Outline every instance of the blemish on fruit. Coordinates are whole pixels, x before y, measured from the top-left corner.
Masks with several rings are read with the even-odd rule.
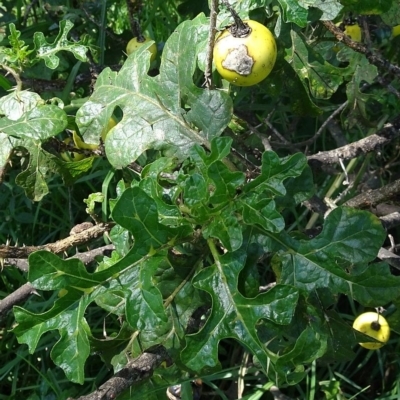
[[[222,66],[227,69],[235,72],[243,76],[247,76],[247,75],[251,74],[252,69],[254,64],[253,58],[248,55],[247,47],[243,44],[230,51],[223,62],[222,61]]]

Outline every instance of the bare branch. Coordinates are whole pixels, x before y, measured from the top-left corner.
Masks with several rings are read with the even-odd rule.
[[[0,317],[10,310],[13,306],[26,300],[30,295],[34,294],[38,294],[33,286],[28,282],[12,293],[0,301]],[[78,253],[68,259],[77,258],[81,260],[84,264],[88,264],[96,259],[94,258],[101,255],[105,255],[106,252],[111,251],[115,249],[114,245],[107,245],[82,253]],[[27,273],[28,269],[28,261],[24,259],[5,259],[4,262],[5,266],[11,266],[13,265]]]
[[[333,150],[322,152],[307,157],[310,164],[320,166],[320,164],[335,164],[340,161],[338,159],[347,160],[351,159],[361,154],[366,154],[375,150],[379,147],[389,143],[395,138],[400,136],[400,116],[397,116],[391,123],[387,123],[379,132],[357,141]]]
[[[109,231],[113,225],[109,223],[102,223],[94,226],[78,234],[72,235],[53,243],[45,244],[47,245],[35,246],[17,247],[6,245],[0,245],[0,258],[27,258],[32,253],[39,250],[46,250],[56,254],[61,253],[72,247],[78,246],[86,243],[103,235],[104,233]]]
[[[218,4],[218,0],[212,0],[210,4],[210,16],[209,35],[207,47],[206,61],[205,72],[204,71],[205,79],[205,84],[204,82],[205,87],[209,89],[212,88],[212,71],[213,51],[216,33],[216,25]]]
[[[129,362],[126,367],[125,367],[118,372],[95,391],[88,395],[82,396],[75,400],[115,400],[118,395],[133,385],[141,382],[151,377],[155,368],[157,368],[162,362],[170,360],[167,352],[164,348],[160,348],[154,353],[146,352],[137,358]],[[74,400],[72,397],[66,400]]]
[[[34,294],[38,295],[36,289],[28,282],[4,298],[0,302],[0,318],[6,314],[13,306],[22,302],[26,300],[30,295]]]
[[[378,189],[366,191],[351,199],[345,202],[344,205],[351,207],[360,208],[370,208],[374,207],[380,203],[392,199],[400,194],[400,179],[393,182]]]

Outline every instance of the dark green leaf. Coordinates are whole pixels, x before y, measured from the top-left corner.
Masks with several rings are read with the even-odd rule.
[[[213,216],[209,224],[203,228],[203,234],[204,238],[213,237],[219,239],[224,247],[229,251],[233,251],[237,250],[241,247],[242,243],[242,229],[236,216],[234,207],[226,207],[222,212],[217,214]]]
[[[243,191],[246,193],[253,191],[260,193],[267,191],[274,195],[278,195],[282,196],[286,194],[286,190],[283,184],[284,180],[291,177],[296,177],[300,175],[307,164],[307,160],[303,154],[299,153],[292,156],[280,159],[277,154],[271,151],[263,152],[261,173],[258,177],[244,186]]]
[[[284,227],[284,221],[282,216],[277,212],[275,203],[273,200],[262,198],[264,197],[251,193],[240,200],[237,206],[242,212],[243,222],[249,225],[258,225],[267,231],[274,232],[280,232]]]
[[[86,360],[90,353],[88,337],[90,330],[84,317],[85,310],[89,303],[87,299],[83,298],[80,301],[81,291],[70,288],[70,290],[62,297],[57,300],[49,311],[41,314],[35,314],[23,309],[19,307],[14,307],[14,313],[17,325],[13,330],[17,337],[19,343],[24,343],[28,345],[31,353],[35,351],[39,340],[44,333],[53,330],[58,330],[61,337],[52,349],[51,356],[55,363],[63,369],[68,379],[74,382],[83,384],[84,378],[84,365]]]
[[[297,242],[287,236],[284,240],[290,250],[278,253],[274,258],[274,266],[280,282],[293,285],[308,292],[318,288],[329,287],[333,293],[344,293],[351,296],[362,304],[378,306],[386,303],[396,297],[399,289],[400,279],[390,274],[388,266],[384,264],[373,264],[368,266],[369,262],[373,261],[386,236],[380,221],[373,214],[366,212],[344,207],[333,210],[326,219],[322,232],[312,240]],[[280,236],[281,243],[284,236]]]
[[[217,260],[215,264],[201,271],[193,280],[194,286],[209,293],[213,304],[210,316],[201,330],[196,334],[187,336],[187,344],[181,355],[183,362],[190,368],[196,371],[209,367],[214,368],[218,363],[218,344],[220,340],[229,337],[235,338],[246,346],[258,359],[266,371],[272,355],[260,341],[256,331],[256,325],[259,320],[264,318],[273,321],[278,324],[288,324],[293,316],[298,297],[298,291],[292,287],[278,285],[267,293],[263,293],[252,299],[243,297],[239,292],[237,287],[239,274],[245,262],[246,256],[242,251],[232,252],[228,253]]]

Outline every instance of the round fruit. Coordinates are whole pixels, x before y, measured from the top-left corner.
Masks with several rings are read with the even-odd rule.
[[[115,125],[116,127],[117,123],[116,119],[112,116],[109,120],[107,125],[103,130],[101,134],[101,137],[104,144],[105,141],[108,133]]]
[[[362,38],[362,33],[361,28],[356,22],[355,24],[347,25],[345,27],[344,33],[352,39],[353,41],[357,42],[361,42]]]
[[[368,342],[358,343],[363,347],[372,350],[378,349],[388,342],[390,335],[390,328],[388,323],[384,317],[379,314],[375,312],[367,312],[358,316],[355,320],[353,324],[353,328],[358,331],[363,333],[379,341],[380,342]]]
[[[65,151],[67,152],[62,152],[60,155],[63,160],[67,162],[74,162],[79,161],[85,158],[85,155],[80,153]],[[62,141],[67,144],[70,144],[71,142],[71,138],[67,138]]]
[[[139,42],[137,37],[131,39],[128,43],[126,48],[126,52],[128,56],[139,48],[144,44],[152,40],[148,38],[146,38],[143,42]],[[155,43],[154,43],[147,49],[150,51],[151,55],[150,62],[154,61],[156,57],[157,53],[157,47]]]
[[[393,27],[392,30],[392,38],[393,38],[400,35],[400,25],[397,25]]]
[[[275,63],[277,54],[277,48],[275,40],[270,30],[263,25],[253,20],[242,21],[249,26],[250,31],[245,37],[235,37],[231,32],[231,28],[227,28],[218,36],[214,45],[213,58],[216,67],[221,77],[238,86],[252,86],[264,80],[270,73]]]

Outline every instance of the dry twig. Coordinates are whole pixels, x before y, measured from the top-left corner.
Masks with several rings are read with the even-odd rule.
[[[155,368],[157,368],[163,361],[169,361],[169,356],[167,352],[164,348],[158,348],[155,353],[145,352],[137,358],[131,361],[122,369],[102,385],[95,391],[88,395],[82,396],[75,400],[115,400],[119,394],[120,394],[131,386],[151,377]],[[66,400],[74,400],[72,397]],[[134,394],[131,398],[135,398]]]
[[[103,235],[104,233],[109,231],[113,225],[109,223],[102,223],[94,226],[77,234],[69,236],[56,242],[38,246],[33,246],[17,247],[6,245],[0,245],[0,258],[27,258],[32,253],[39,250],[46,250],[56,254],[61,253],[72,247],[78,246],[86,243]]]

